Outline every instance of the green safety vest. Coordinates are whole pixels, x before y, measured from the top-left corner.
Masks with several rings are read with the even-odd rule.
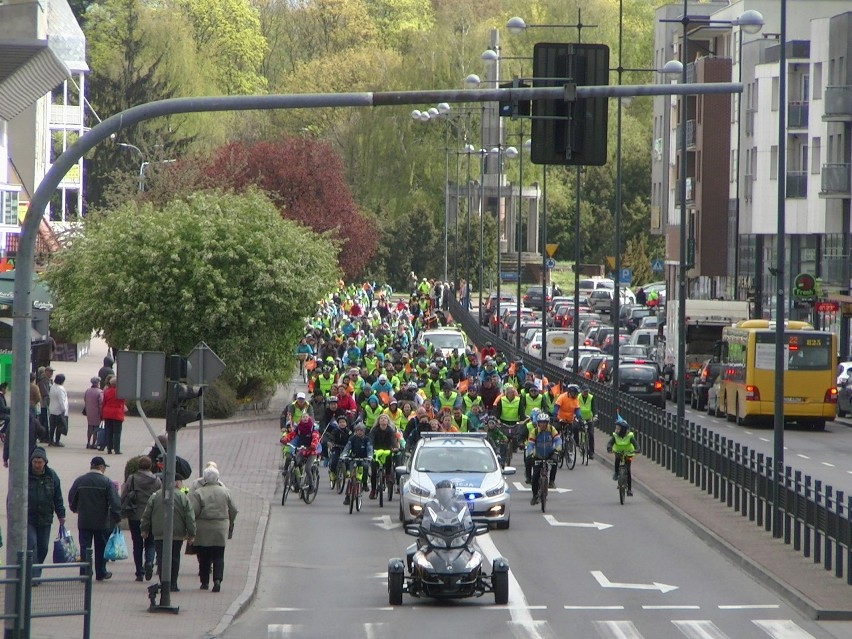
[[[452,423],[458,428],[460,432],[468,432],[468,416],[463,414],[461,417],[461,422],[456,421],[455,416],[453,418]]]
[[[372,373],[375,371],[378,364],[378,357],[364,357],[364,362],[368,372]]]
[[[591,420],[593,416],[592,407],[593,396],[590,392],[585,399],[582,393],[577,397],[580,411],[580,417],[584,420]]]
[[[537,398],[532,398],[528,393],[524,395],[525,403],[524,418],[530,417],[533,409],[541,410],[545,409],[544,403],[544,395],[540,392]]]
[[[371,409],[371,408],[368,402],[363,408],[365,416],[365,425],[368,430],[372,428],[378,416],[384,412],[384,408],[379,404],[375,410]]]
[[[333,374],[331,374],[327,377],[321,374],[317,376],[317,382],[324,397],[327,395],[335,381],[335,378]]]
[[[298,424],[303,413],[310,412],[310,404],[306,403],[304,409],[300,409],[294,401],[291,405],[292,407],[292,421],[293,425]]]
[[[633,443],[634,433],[630,431],[623,437],[619,437],[615,431],[612,436],[614,440],[614,443],[612,447],[613,452],[631,454],[636,450]]]
[[[462,398],[463,405],[465,406],[465,411],[469,412],[474,404],[482,405],[482,399],[478,396],[472,399],[469,394],[465,394]]]
[[[458,392],[452,391],[449,397],[446,397],[443,392],[439,393],[437,397],[439,404],[439,409],[448,408],[452,409],[456,402],[458,398]]]
[[[506,397],[501,397],[501,419],[503,422],[512,423],[519,421],[520,396],[516,396],[514,400],[510,402]]]

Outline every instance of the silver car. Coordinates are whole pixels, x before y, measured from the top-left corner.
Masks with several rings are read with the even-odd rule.
[[[473,519],[503,529],[510,528],[510,488],[504,477],[515,474],[515,468],[509,467],[501,468],[496,454],[484,433],[459,433],[427,432],[422,435],[407,466],[397,466],[396,472],[402,483],[399,504],[399,520],[406,525],[422,516],[424,504],[435,498],[435,485],[442,480],[450,480],[464,496]]]

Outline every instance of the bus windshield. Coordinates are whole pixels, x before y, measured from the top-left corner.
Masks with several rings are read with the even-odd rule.
[[[831,336],[824,334],[792,333],[787,332],[785,336],[785,370],[796,371],[823,371],[831,369],[833,364],[831,352],[832,344]],[[761,369],[775,370],[775,335],[771,333],[758,333],[756,337],[755,352],[755,367]]]

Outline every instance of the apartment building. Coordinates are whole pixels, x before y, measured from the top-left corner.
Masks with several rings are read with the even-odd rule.
[[[775,291],[783,284],[789,304],[786,317],[806,319],[838,332],[843,356],[850,353],[852,227],[850,221],[850,159],[852,155],[852,71],[848,63],[852,49],[852,14],[848,0],[788,0],[785,46],[786,120],[784,142],[779,146],[780,66],[780,4],[769,0],[742,0],[738,2],[689,3],[686,44],[683,37],[683,3],[658,8],[654,58],[659,69],[668,59],[680,59],[684,45],[689,82],[735,81],[744,83],[743,94],[724,97],[724,106],[718,96],[686,96],[686,153],[680,147],[680,97],[655,98],[652,168],[652,231],[665,235],[669,299],[676,299],[679,268],[681,204],[679,179],[681,162],[687,163],[686,208],[689,297],[751,300],[754,316],[774,317]],[[790,295],[794,278],[804,272],[819,280],[823,305],[796,302]],[[747,9],[761,12],[765,22],[760,33],[750,34],[736,22]],[[779,211],[784,211],[786,266],[780,274],[776,267]],[[785,172],[779,177],[778,148],[784,148]]]

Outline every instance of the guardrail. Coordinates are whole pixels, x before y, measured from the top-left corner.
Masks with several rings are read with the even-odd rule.
[[[532,358],[478,324],[476,317],[467,312],[453,298],[450,302],[450,314],[466,333],[471,341],[479,346],[488,342],[511,358],[520,357],[534,370],[541,369],[551,382],[570,381],[589,385],[595,397],[600,418],[598,428],[610,434],[616,414],[620,414],[635,430],[644,456],[721,501],[765,530],[771,531],[775,506],[781,510],[782,529],[774,534],[816,564],[822,563],[825,569],[852,586],[852,498],[787,465],[778,505],[773,503],[774,476],[772,459],[698,424],[685,420],[679,424],[675,415],[602,384],[584,379],[555,365]]]

